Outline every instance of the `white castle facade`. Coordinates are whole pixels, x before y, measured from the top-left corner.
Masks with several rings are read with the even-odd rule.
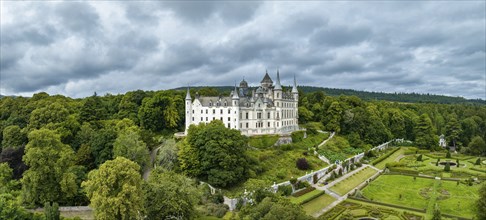
[[[298,94],[295,76],[293,86],[291,92],[283,92],[280,82],[279,72],[277,70],[277,78],[275,86],[269,75],[266,73],[259,87],[255,90],[250,91],[248,84],[245,80],[241,81],[240,85],[233,90],[229,97],[200,97],[197,93],[193,101],[188,89],[185,100],[185,113],[186,117],[185,126],[185,135],[191,124],[208,123],[214,120],[220,120],[229,128],[240,130],[242,134],[247,136],[269,134],[286,134],[298,130]]]

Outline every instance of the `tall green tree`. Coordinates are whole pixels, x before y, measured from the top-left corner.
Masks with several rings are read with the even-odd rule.
[[[105,108],[101,99],[95,92],[93,96],[89,97],[84,100],[84,103],[80,110],[80,120],[83,122],[88,122],[100,120],[108,118],[107,117],[107,109]]]
[[[165,171],[162,169],[158,168],[152,171],[147,182],[144,186],[145,204],[145,208],[148,219],[168,219],[172,218],[177,219],[194,219],[197,213],[196,212],[195,207],[198,203],[201,197],[201,193],[196,186],[196,182],[180,174],[175,173],[171,171]]]
[[[468,149],[469,153],[473,154],[474,155],[486,155],[486,144],[483,138],[479,136],[475,136],[469,144]]]
[[[119,219],[123,220],[132,219],[141,219],[144,214],[144,197],[142,187],[142,178],[139,172],[140,166],[134,162],[122,157],[118,157],[113,160],[106,161],[98,170],[93,170],[88,174],[88,178],[82,185],[95,211],[95,217],[100,220],[109,219]]]
[[[456,147],[456,145],[462,131],[461,125],[457,119],[457,117],[455,114],[451,114],[453,115],[450,115],[448,119],[449,119],[446,125],[446,139],[448,139],[452,145],[452,146]]]
[[[216,120],[206,124],[195,125],[190,126],[185,142],[179,152],[179,158],[181,169],[187,174],[208,182],[212,185],[222,187],[227,187],[246,179],[249,167],[247,157],[245,154],[247,143],[247,138],[241,135],[239,131],[226,128],[221,121]]]
[[[259,203],[255,205],[247,205],[242,208],[239,214],[243,219],[258,220],[265,220],[288,219],[301,220],[312,219],[306,215],[300,206],[292,203],[287,199],[280,197],[267,197]]]
[[[338,133],[342,130],[340,126],[343,110],[341,106],[338,101],[334,101],[327,110],[326,115],[325,125],[326,129],[330,131],[334,131]]]
[[[44,129],[35,130],[28,134],[29,141],[25,149],[25,153],[23,160],[29,168],[23,175],[22,181],[23,201],[32,205],[42,205],[46,202],[54,201],[58,201],[72,197],[77,193],[77,186],[70,184],[69,187],[62,183],[71,183],[75,182],[76,176],[69,171],[70,167],[74,165],[74,152],[69,146],[62,143],[58,134],[54,131],[42,128]]]
[[[415,128],[414,127],[415,135],[415,142],[419,147],[429,149],[436,149],[438,145],[438,144],[435,139],[434,129],[430,118],[427,114],[426,115],[425,113],[420,116]]]
[[[113,145],[113,153],[115,158],[119,156],[124,157],[133,161],[140,165],[143,168],[148,164],[149,160],[149,152],[147,147],[145,143],[141,139],[139,133],[138,127],[130,127],[119,131],[118,136],[115,141]]]
[[[18,125],[12,125],[7,127],[3,130],[3,133],[2,148],[18,148],[27,142],[27,136]]]

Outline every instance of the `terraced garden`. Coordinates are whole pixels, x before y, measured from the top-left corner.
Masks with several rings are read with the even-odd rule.
[[[369,167],[367,167],[363,169],[343,180],[338,183],[330,188],[330,190],[331,190],[342,196],[343,195],[344,195],[372,176],[378,172],[374,169]]]

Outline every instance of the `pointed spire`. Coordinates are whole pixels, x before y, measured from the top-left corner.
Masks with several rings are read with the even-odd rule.
[[[235,82],[235,86],[233,94],[232,99],[239,99],[239,97],[237,87]]]
[[[295,73],[294,76],[294,83],[292,89],[292,93],[298,93],[297,87]]]
[[[190,89],[188,85],[187,89],[186,98],[184,99],[188,100],[192,100],[191,96],[190,95]]]
[[[281,84],[280,82],[279,71],[277,68],[277,79],[276,84],[274,89],[277,90],[282,90]]]

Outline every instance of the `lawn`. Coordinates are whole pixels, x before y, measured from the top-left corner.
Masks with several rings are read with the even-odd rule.
[[[253,136],[249,138],[249,145],[252,147],[263,149],[271,147],[276,143],[279,138],[279,136],[277,135],[263,135],[261,136]]]
[[[445,195],[449,194],[447,199],[440,200],[440,199],[437,200],[441,211],[443,213],[449,214],[471,218],[474,216],[474,209],[475,203],[479,197],[478,193],[480,185],[469,186],[462,184],[457,185],[457,182],[453,181],[442,181],[441,189],[448,191],[442,193]]]
[[[302,205],[305,212],[309,215],[311,215],[321,210],[336,200],[335,198],[327,194],[324,194]]]
[[[295,204],[300,204],[305,200],[318,194],[322,192],[321,190],[316,190],[318,189],[314,190],[298,197],[296,197],[290,196],[290,201]]]
[[[394,162],[399,156],[403,155],[403,154],[405,150],[406,149],[402,148],[401,149],[397,151],[388,157],[384,160],[374,166],[380,169],[384,169],[387,163]]]
[[[415,181],[412,176],[392,175],[382,175],[367,186],[362,192],[363,196],[374,201],[421,209],[431,209],[436,200],[442,213],[470,218],[474,216],[474,204],[478,198],[478,192],[480,185],[467,186],[463,184],[457,185],[457,181],[437,180],[417,177]]]
[[[428,204],[428,200],[424,197],[420,195],[421,189],[432,188],[435,180],[423,178],[414,178],[410,176],[394,175],[383,175],[373,181],[366,187],[362,191],[363,196],[370,200],[410,207],[421,209],[427,208]]]
[[[330,188],[330,189],[338,194],[343,195],[347,193],[372,176],[377,172],[376,170],[369,167],[367,167],[363,169],[343,180]]]

